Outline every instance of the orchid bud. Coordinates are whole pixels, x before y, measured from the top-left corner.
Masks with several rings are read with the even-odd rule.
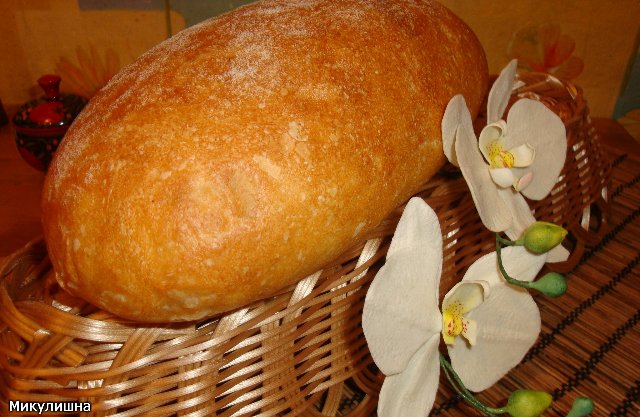
[[[526,248],[532,252],[538,254],[546,253],[561,243],[567,234],[567,230],[560,226],[547,222],[537,221],[526,229],[521,240]]]
[[[594,409],[594,403],[590,398],[586,397],[578,397],[574,402],[572,408],[567,416],[568,417],[584,417],[592,413]]]
[[[566,293],[567,287],[567,282],[566,278],[562,275],[558,273],[554,272],[549,272],[539,279],[535,281],[530,283],[530,287],[550,297],[558,297]]]
[[[529,390],[516,390],[509,397],[506,407],[504,407],[505,411],[512,417],[538,417],[549,407],[552,401],[552,396],[546,392]]]

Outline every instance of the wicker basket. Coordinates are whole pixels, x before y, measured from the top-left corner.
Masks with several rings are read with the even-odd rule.
[[[219,318],[200,323],[146,327],[118,319],[62,292],[54,282],[44,243],[38,239],[6,259],[0,273],[0,415],[8,415],[10,403],[91,402],[91,411],[78,414],[96,416],[267,416],[288,415],[329,416],[373,416],[382,379],[372,363],[361,328],[360,320],[365,292],[383,260],[402,208],[398,208],[358,246],[344,254],[342,258],[271,299],[263,300]],[[555,267],[558,271],[575,266],[585,246],[598,240],[604,226],[609,167],[590,123],[587,107],[579,89],[545,74],[527,74],[518,95],[540,100],[561,116],[567,128],[569,145],[567,163],[551,196],[532,205],[537,218],[562,224],[571,232],[572,255],[568,261]],[[465,182],[450,165],[418,192],[437,212],[442,226],[445,252],[442,289],[447,290],[479,255],[494,249],[492,235],[481,225]],[[18,411],[11,415],[30,414]]]

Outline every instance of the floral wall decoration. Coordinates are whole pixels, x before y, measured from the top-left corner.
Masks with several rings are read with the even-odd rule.
[[[613,2],[594,0],[575,1],[491,0],[462,1],[458,0],[439,0],[467,22],[479,38],[487,54],[490,72],[496,75],[511,59],[518,58],[520,70],[544,70],[560,78],[566,77],[582,89],[592,117],[612,118],[620,94],[625,86],[631,62],[635,59],[640,31],[640,3],[636,0],[620,0]]]
[[[91,45],[88,51],[80,46],[76,47],[76,59],[65,56],[60,57],[57,62],[55,71],[61,78],[65,80],[67,90],[75,94],[88,98],[90,98],[116,74],[120,68],[120,59],[117,53],[114,49],[109,47],[105,48],[103,54],[99,53],[96,47]]]
[[[513,35],[506,54],[513,59],[517,59],[521,70],[548,73],[565,80],[572,80],[576,78],[583,72],[584,66],[583,60],[574,54],[576,46],[575,40],[570,36],[562,32],[561,26],[556,23],[547,23],[543,24],[527,26],[516,31]]]

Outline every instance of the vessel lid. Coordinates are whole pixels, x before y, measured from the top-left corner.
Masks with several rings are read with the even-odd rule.
[[[78,114],[87,103],[87,99],[78,95],[60,93],[59,89],[61,81],[59,76],[52,74],[46,74],[38,79],[38,83],[44,92],[43,96],[37,99],[29,101],[19,108],[13,119],[14,126],[19,130],[27,129],[40,131],[39,133],[46,133],[57,134],[65,131]]]

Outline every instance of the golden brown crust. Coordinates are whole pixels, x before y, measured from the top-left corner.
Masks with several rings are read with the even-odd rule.
[[[266,297],[318,269],[344,251],[406,199],[443,164],[439,124],[447,102],[454,95],[462,92],[476,111],[486,88],[487,69],[483,51],[467,26],[437,3],[417,0],[271,0],[249,5],[184,31],[149,51],[117,75],[93,100],[73,124],[48,172],[43,195],[43,220],[45,236],[58,281],[64,288],[111,312],[135,320],[156,322],[200,319]]]

